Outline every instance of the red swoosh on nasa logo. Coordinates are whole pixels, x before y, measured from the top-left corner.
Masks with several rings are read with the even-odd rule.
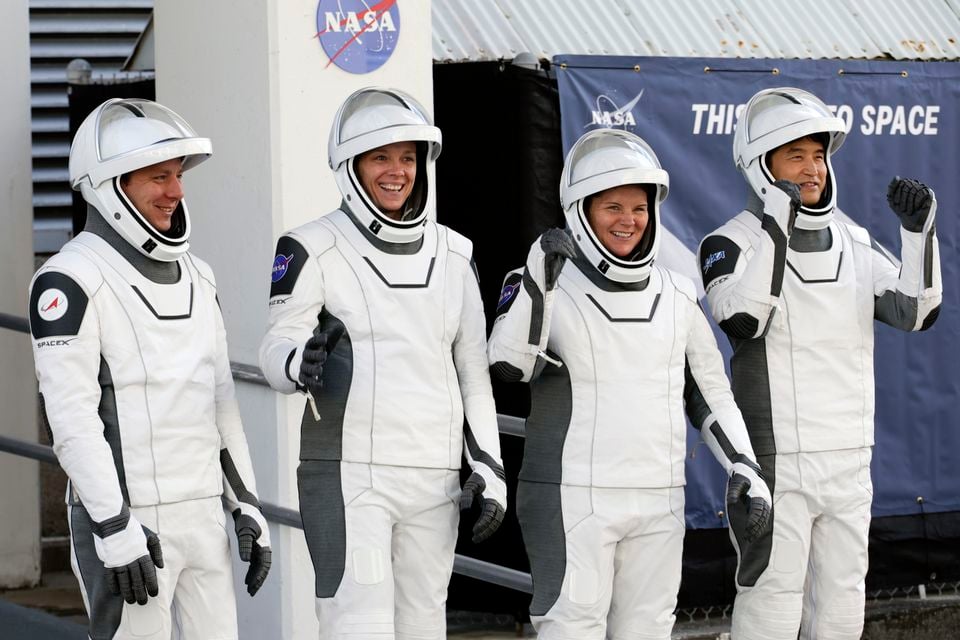
[[[54,308],[57,308],[59,303],[59,296],[55,297],[47,306],[41,309],[41,312],[46,312]]]

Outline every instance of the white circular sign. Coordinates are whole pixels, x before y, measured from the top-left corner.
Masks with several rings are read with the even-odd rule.
[[[60,289],[52,288],[44,291],[39,297],[37,310],[41,318],[46,321],[53,321],[59,319],[66,313],[68,306],[68,300],[66,295]]]

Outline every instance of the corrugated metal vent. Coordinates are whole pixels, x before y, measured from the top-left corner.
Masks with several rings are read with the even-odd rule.
[[[71,236],[71,193],[68,183],[67,163],[70,145],[66,69],[67,63],[76,58],[84,58],[92,64],[94,78],[108,77],[118,72],[131,52],[152,11],[154,0],[29,0],[30,30],[32,142],[33,172],[34,245],[37,253],[56,252]]]

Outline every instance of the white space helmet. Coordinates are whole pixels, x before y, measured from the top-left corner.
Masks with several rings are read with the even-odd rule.
[[[338,110],[331,128],[328,146],[329,165],[334,172],[337,185],[348,206],[361,223],[379,238],[389,242],[404,243],[417,241],[422,235],[424,226],[435,205],[434,163],[441,150],[441,132],[433,123],[426,110],[413,98],[401,91],[387,88],[368,87],[355,92],[347,98]],[[406,204],[407,208],[400,221],[392,219],[377,207],[362,186],[356,170],[355,159],[367,151],[390,144],[407,141],[417,142],[417,172],[413,190]]]
[[[597,129],[584,134],[569,150],[561,176],[560,197],[567,224],[577,245],[589,261],[608,279],[623,283],[640,282],[648,277],[657,253],[660,240],[659,225],[660,205],[668,195],[669,178],[651,147],[635,134],[621,130]],[[655,188],[655,195],[649,205],[649,219],[643,236],[634,254],[625,258],[617,257],[604,247],[589,224],[585,202],[588,197],[608,189],[630,184],[649,185]]]
[[[821,100],[809,92],[796,88],[784,87],[763,90],[755,94],[747,104],[739,119],[733,142],[734,161],[757,196],[775,181],[765,158],[768,153],[787,143],[810,135],[825,134],[827,138],[826,150],[827,184],[818,204],[813,206],[802,206],[799,211],[796,224],[798,228],[814,229],[826,227],[832,218],[836,202],[837,188],[830,157],[842,144],[847,133],[843,120],[835,116]]]
[[[69,155],[69,175],[72,188],[81,192],[84,197],[124,239],[148,257],[162,261],[173,261],[187,251],[191,225],[185,201],[181,199],[168,232],[158,231],[143,217],[121,188],[121,176],[136,170],[171,159],[184,158],[183,170],[190,169],[208,158],[213,153],[210,139],[198,137],[189,124],[173,111],[157,103],[143,99],[110,99],[101,104],[84,119],[74,138]]]

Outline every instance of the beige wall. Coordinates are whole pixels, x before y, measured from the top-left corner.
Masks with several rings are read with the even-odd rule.
[[[0,23],[0,87],[4,88],[0,108],[0,204],[0,253],[3,257],[0,275],[0,312],[21,317],[27,316],[27,288],[33,271],[30,112],[29,36],[28,7],[26,2],[7,2]],[[38,463],[0,451],[0,589],[35,584],[39,579],[40,532],[39,527],[39,482]],[[36,401],[37,393],[30,342],[27,335],[6,329],[0,329],[0,435],[33,442],[37,441]]]

